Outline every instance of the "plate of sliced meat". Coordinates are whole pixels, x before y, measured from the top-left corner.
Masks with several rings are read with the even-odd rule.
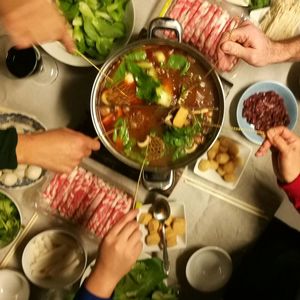
[[[69,174],[54,174],[43,191],[41,201],[42,207],[46,208],[54,214],[79,225],[95,236],[101,238],[105,235],[112,226],[124,215],[130,210],[133,202],[132,196],[119,188],[105,181],[99,177],[81,167],[77,167]]]
[[[216,62],[217,57],[216,54],[216,50],[223,33],[230,31],[237,27],[240,21],[240,16],[235,14],[230,13],[225,9],[218,5],[205,0],[176,0],[167,12],[166,16],[178,20],[183,29],[183,41],[195,47],[212,62]],[[165,32],[166,37],[171,38],[176,36],[169,32]]]

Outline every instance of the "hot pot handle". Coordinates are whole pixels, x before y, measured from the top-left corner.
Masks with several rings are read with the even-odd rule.
[[[164,30],[168,29],[176,31],[175,32],[179,43],[180,42],[181,44],[182,38],[182,34],[183,30],[181,25],[178,21],[167,17],[162,17],[164,18],[156,18],[151,21],[149,25],[148,32],[148,38],[150,38],[151,39],[154,35],[155,30],[159,30],[157,29]]]

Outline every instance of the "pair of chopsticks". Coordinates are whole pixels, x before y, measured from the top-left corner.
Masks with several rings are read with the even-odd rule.
[[[202,183],[183,174],[184,182],[189,185],[204,192],[207,192],[212,195],[223,201],[236,207],[251,214],[259,217],[265,220],[269,220],[270,218],[265,214],[263,210],[251,205],[231,196],[220,191],[214,188]]]

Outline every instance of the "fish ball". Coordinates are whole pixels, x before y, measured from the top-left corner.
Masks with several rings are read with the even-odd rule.
[[[202,159],[199,163],[198,167],[200,171],[207,171],[210,167],[210,161],[205,159]]]
[[[208,158],[209,160],[213,160],[216,156],[218,152],[218,150],[214,149],[210,149],[207,153]]]
[[[217,161],[213,160],[211,160],[210,163],[210,168],[214,170],[217,170],[218,166],[219,168],[219,163]]]
[[[28,166],[29,165],[23,164],[18,164],[16,171],[17,170],[25,170]]]
[[[239,154],[239,148],[237,144],[233,143],[231,143],[228,149],[229,154],[235,157]]]
[[[228,182],[232,182],[236,181],[236,177],[235,174],[231,173],[229,174],[225,174],[223,178],[224,180],[224,181]]]
[[[224,176],[225,175],[225,171],[224,170],[220,165],[217,170],[217,171],[220,176]]]
[[[25,176],[25,171],[27,170],[23,169],[19,169],[17,168],[14,172],[14,173],[18,178],[18,179],[22,180]]]
[[[235,165],[233,161],[231,161],[227,162],[226,164],[224,164],[223,168],[226,174],[227,173],[233,173],[235,170]]]
[[[16,184],[18,179],[16,174],[12,173],[6,173],[2,175],[1,180],[2,183],[7,186],[12,186]]]
[[[30,166],[26,169],[26,177],[31,180],[36,180],[40,177],[42,172],[42,168],[41,168],[37,166],[32,165]]]
[[[220,164],[226,164],[230,159],[229,155],[226,153],[218,153],[216,157],[216,161]]]

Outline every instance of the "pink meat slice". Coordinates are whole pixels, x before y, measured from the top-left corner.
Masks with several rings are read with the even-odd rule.
[[[107,223],[110,223],[110,217],[113,211],[117,205],[118,203],[124,196],[125,195],[124,192],[119,191],[121,190],[116,189],[116,198],[109,204],[111,204],[106,213],[104,217],[103,218],[102,223],[100,227],[99,226],[96,232],[95,232],[98,237],[103,237],[102,232],[105,227],[106,225],[107,227]]]
[[[116,188],[111,188],[108,192],[105,197],[98,206],[91,217],[86,225],[89,231],[95,234],[99,228],[102,228],[104,220],[107,214],[110,210],[117,196]]]
[[[65,193],[57,207],[57,208],[59,212],[62,217],[66,217],[68,203],[69,201],[72,202],[74,197],[74,193],[75,193],[77,189],[76,188],[81,186],[82,183],[84,179],[84,174],[85,176],[86,172],[83,168],[78,168],[78,171],[74,178],[70,184],[67,192],[65,192]]]
[[[102,181],[98,177],[94,175],[92,179],[92,182],[86,194],[81,201],[79,206],[76,211],[73,217],[74,222],[83,223],[84,217],[85,219],[86,212],[89,207],[91,203],[95,198],[100,191],[102,189],[98,186],[100,185],[99,180]],[[104,184],[103,180],[102,183]]]
[[[222,13],[222,8],[218,6],[214,14],[211,19],[207,24],[207,25],[204,29],[197,42],[197,48],[205,54],[203,50],[204,49],[204,45],[211,32],[215,26]]]
[[[234,17],[227,21],[227,23],[224,28],[222,32],[220,32],[220,33],[211,49],[210,53],[210,57],[213,57],[215,61],[216,60],[217,60],[216,54],[217,55],[216,51],[219,43],[221,39],[223,34],[226,32],[230,32],[237,27],[238,23],[239,23],[239,19],[238,17]]]
[[[62,174],[56,173],[51,180],[46,188],[43,192],[42,195],[50,206],[53,200],[56,196],[59,190],[63,185],[64,181],[68,178],[67,174]]]
[[[192,36],[190,40],[192,44],[196,47],[200,38],[201,37],[204,30],[211,20],[213,18],[214,14],[218,7],[217,5],[211,5],[209,9],[206,14],[202,17],[200,22],[197,25],[197,27]]]
[[[71,220],[75,212],[79,206],[81,201],[86,194],[92,182],[93,175],[91,172],[87,172],[75,183],[77,184],[73,185],[73,190],[70,196],[65,203],[65,204],[62,209],[62,212],[65,217]]]
[[[184,10],[185,6],[187,0],[177,0],[173,6],[172,6],[170,11],[167,16],[173,19],[178,19],[182,11]],[[165,30],[164,33],[164,35],[168,38],[174,37],[175,36],[174,33],[169,30]]]
[[[118,202],[112,212],[108,220],[102,230],[99,234],[99,236],[104,237],[111,228],[126,214],[130,211],[132,203],[133,203],[133,199],[132,197],[125,194]]]
[[[183,33],[184,31],[186,26],[189,21],[195,13],[199,7],[202,2],[202,0],[186,0],[185,4],[182,10],[181,10],[180,14],[177,18],[177,20],[181,25],[183,29]]]
[[[85,226],[87,226],[87,225],[89,221],[92,217],[95,212],[96,212],[97,208],[100,204],[105,198],[107,194],[108,194],[110,189],[109,185],[102,180],[98,178],[98,187],[99,191],[96,196],[97,197],[94,197],[90,203],[90,204],[85,212],[83,218],[79,222]]]
[[[205,42],[203,49],[203,53],[207,54],[209,56],[210,49],[211,49],[219,35],[222,31],[223,29],[230,17],[227,11],[223,11],[214,26]]]
[[[68,195],[69,191],[69,189],[78,172],[78,168],[76,168],[72,170],[72,171],[68,176],[64,182],[62,186],[56,196],[53,200],[51,205],[52,209],[57,210],[58,207],[61,202],[65,196],[66,195]]]
[[[196,29],[198,25],[201,21],[203,16],[207,13],[211,5],[208,1],[203,1],[205,2],[199,1],[197,2],[200,4],[199,6],[195,4],[193,8],[197,8],[194,14],[191,13],[191,17],[184,29],[183,40],[187,43],[189,42]]]

